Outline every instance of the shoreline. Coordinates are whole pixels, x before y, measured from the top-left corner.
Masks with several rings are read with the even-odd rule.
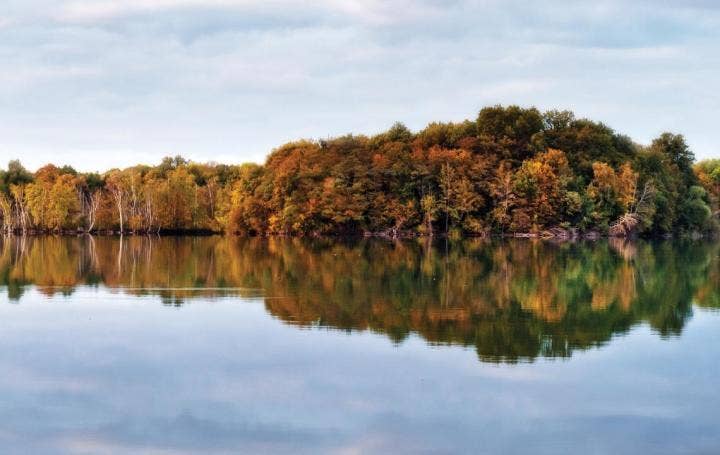
[[[716,238],[718,236],[711,233],[689,232],[650,236],[634,235],[627,236],[604,234],[594,230],[583,232],[575,230],[550,229],[540,232],[490,233],[467,235],[454,235],[450,233],[434,233],[430,235],[422,233],[406,232],[392,233],[380,232],[341,233],[332,234],[310,233],[301,235],[276,233],[251,235],[208,230],[177,230],[143,231],[98,230],[90,231],[64,230],[45,231],[37,230],[3,232],[1,236],[26,237],[43,237],[48,236],[71,237],[87,236],[98,237],[197,237],[222,236],[244,238],[280,238],[347,239],[376,238],[390,240],[404,240],[418,238],[431,239],[446,239],[459,240],[483,238],[488,239],[518,239],[560,241],[593,241],[605,239],[632,240],[641,239],[650,240],[691,239],[695,240]]]

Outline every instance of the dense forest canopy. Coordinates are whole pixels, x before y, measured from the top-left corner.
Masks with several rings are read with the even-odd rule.
[[[78,173],[72,168],[49,164],[31,174],[16,160],[0,173],[0,212],[4,232],[108,231],[135,232],[221,231],[246,235],[309,235],[378,233],[392,236],[414,234],[485,235],[495,233],[595,232],[616,235],[659,235],[678,232],[709,232],[717,230],[718,201],[720,197],[720,159],[696,162],[682,135],[663,133],[649,145],[640,145],[603,124],[576,117],[569,111],[541,112],[535,108],[493,106],[482,109],[476,119],[457,123],[432,123],[415,134],[399,122],[385,132],[371,137],[350,135],[319,141],[305,140],[287,143],[272,151],[264,165],[253,164],[233,165],[189,162],[181,157],[166,158],[157,166],[142,165],[99,173]]]

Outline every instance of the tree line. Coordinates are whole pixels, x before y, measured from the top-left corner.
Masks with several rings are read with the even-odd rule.
[[[141,165],[99,173],[81,173],[68,166],[47,165],[32,173],[15,160],[0,172],[0,214],[3,232],[112,232],[135,233],[164,232],[226,232],[244,235],[290,235],[381,234],[390,236],[447,234],[454,235],[477,235],[525,233],[555,235],[582,232],[627,236],[716,231],[720,181],[720,160],[696,161],[682,135],[663,133],[648,145],[641,145],[601,123],[575,117],[572,112],[510,106],[495,106],[482,109],[476,119],[455,123],[432,123],[415,134],[399,122],[376,136],[349,135],[321,140],[302,140],[285,144],[272,151],[264,164],[233,165],[190,162],[179,156],[166,158],[157,166]]]

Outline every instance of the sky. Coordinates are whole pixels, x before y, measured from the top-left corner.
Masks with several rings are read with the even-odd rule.
[[[31,170],[49,162],[71,165],[85,171],[159,162],[163,156],[179,154],[194,161],[261,162],[274,147],[299,138],[317,139],[350,133],[376,134],[399,120],[415,131],[432,121],[473,120],[484,105],[507,104],[574,110],[576,115],[603,122],[643,144],[665,130],[684,134],[698,158],[720,157],[720,147],[715,131],[720,102],[720,2],[712,0],[637,1],[382,0],[0,0],[0,166],[17,157]]]

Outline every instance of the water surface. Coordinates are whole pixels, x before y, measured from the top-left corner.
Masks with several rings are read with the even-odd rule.
[[[720,353],[720,244],[701,242],[630,243],[614,241],[567,243],[471,240],[452,242],[357,240],[245,239],[216,237],[44,238],[4,238],[0,247],[0,384],[0,445],[9,453],[215,453],[260,452],[309,453],[578,453],[717,453],[720,449],[718,376]]]

